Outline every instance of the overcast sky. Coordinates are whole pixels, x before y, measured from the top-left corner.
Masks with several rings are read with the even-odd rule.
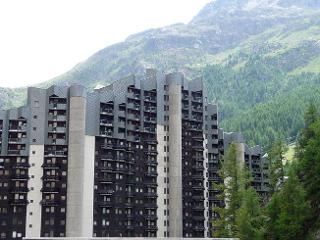
[[[24,86],[48,80],[69,70],[78,63],[86,59],[97,51],[111,44],[122,41],[129,35],[151,28],[159,27],[179,22],[188,23],[206,3],[212,0],[0,0],[0,87],[11,87]]]

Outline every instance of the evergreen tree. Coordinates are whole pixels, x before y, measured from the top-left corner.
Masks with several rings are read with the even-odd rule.
[[[303,147],[300,146],[300,157],[299,161],[297,165],[297,169],[301,181],[303,186],[306,191],[308,200],[310,201],[313,211],[312,218],[308,225],[309,228],[312,229],[314,225],[320,223],[320,161],[320,119],[312,124],[310,126],[306,132],[308,132],[309,139],[305,142],[305,146]]]
[[[311,204],[312,210],[312,216],[306,226],[309,231],[313,231],[315,229],[320,227],[320,120],[317,108],[314,104],[310,104],[306,112],[305,117],[305,126],[302,130],[299,138],[297,150],[297,158],[296,171],[298,175],[302,185],[306,191],[307,197]]]
[[[237,211],[236,216],[236,224],[237,232],[235,236],[240,238],[242,240],[252,240],[250,239],[258,240],[263,239],[264,235],[263,217],[260,205],[260,201],[259,197],[256,192],[252,187],[248,187],[248,188],[243,190],[242,197],[242,202],[240,207]]]
[[[284,171],[283,166],[284,154],[285,154],[287,150],[287,146],[286,145],[282,140],[278,139],[273,145],[272,147],[268,152],[269,172],[270,186],[270,190],[269,195],[272,196],[272,195],[283,182],[284,178]]]
[[[290,171],[288,179],[284,184],[280,191],[275,193],[273,197],[269,203],[266,210],[268,220],[266,226],[266,239],[272,239],[287,240],[296,239],[300,240],[306,239],[306,232],[305,225],[310,216],[311,210],[310,205],[306,199],[306,193],[299,181],[298,177],[294,173],[294,171]]]
[[[262,219],[259,198],[255,190],[251,186],[251,180],[250,173],[245,170],[244,162],[238,162],[236,155],[236,146],[232,143],[229,147],[223,160],[220,175],[224,180],[223,184],[213,185],[216,189],[220,190],[219,199],[224,201],[224,206],[215,207],[213,210],[218,213],[220,217],[213,222],[214,230],[214,237],[233,237],[238,236],[242,239],[262,239],[263,234]]]
[[[225,205],[221,206],[214,207],[213,211],[219,214],[219,218],[214,221],[213,224],[215,230],[214,233],[214,237],[230,237],[234,236],[235,230],[235,218],[236,212],[239,207],[241,203],[239,193],[240,186],[239,175],[240,174],[239,170],[240,170],[237,166],[236,152],[236,148],[233,143],[229,146],[228,150],[222,160],[221,165],[221,170],[219,173],[224,182],[218,185],[213,185],[216,189],[220,190],[220,194],[217,195],[218,199],[224,201]]]
[[[313,131],[310,128],[312,124],[316,122],[319,118],[319,115],[316,107],[314,103],[311,102],[308,107],[305,113],[304,118],[304,127],[301,131],[298,138],[297,157],[301,158],[303,154],[303,150],[304,148],[307,144],[309,139],[311,139],[314,135]]]

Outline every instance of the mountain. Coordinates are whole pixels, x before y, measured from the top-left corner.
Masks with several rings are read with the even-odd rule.
[[[298,124],[291,125],[290,129],[272,126],[277,120],[277,115],[270,115],[273,111],[268,108],[263,108],[264,104],[280,103],[284,96],[290,96],[293,100],[298,93],[312,91],[319,86],[318,82],[320,71],[320,2],[316,0],[217,0],[208,4],[187,24],[178,24],[156,29],[152,29],[130,36],[123,42],[107,47],[96,53],[84,62],[80,63],[68,72],[51,80],[38,85],[44,87],[53,84],[69,85],[73,83],[78,83],[92,89],[98,85],[104,85],[133,73],[140,75],[144,73],[145,68],[153,67],[165,71],[182,71],[188,78],[203,75],[207,86],[210,100],[219,102],[223,126],[228,130],[240,130],[246,133],[247,137],[255,143],[261,143],[266,145],[278,135],[282,137],[288,137],[296,133],[295,128],[302,125],[302,119],[297,119]],[[266,139],[254,135],[252,131],[262,136],[264,129],[258,129],[256,122],[265,122],[262,126],[272,129],[270,136]],[[22,90],[15,92],[16,97],[12,97],[9,105],[6,98],[1,98],[0,106],[11,106],[15,98],[23,99]],[[258,119],[252,109],[258,109],[265,112],[269,119]],[[288,114],[293,117],[295,112],[301,112],[302,104],[292,106]],[[241,123],[254,118],[260,121],[253,121],[251,127]],[[278,125],[287,123],[279,121]],[[3,93],[8,94],[4,88]],[[241,115],[243,120],[238,120]],[[318,99],[307,99],[311,101]]]

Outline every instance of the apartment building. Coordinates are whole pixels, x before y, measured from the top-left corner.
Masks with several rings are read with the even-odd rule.
[[[218,106],[208,102],[204,85],[201,78],[190,81],[186,80],[182,74],[176,73],[166,74],[150,69],[142,79],[133,75],[102,88],[88,93],[84,87],[77,85],[66,87],[53,86],[47,89],[29,88],[27,104],[20,108],[0,112],[1,140],[0,171],[0,238],[7,239],[17,238],[62,237],[185,237],[202,238],[211,236],[211,222],[214,217],[213,204],[222,204],[215,197],[216,192],[212,187],[212,181],[221,181],[218,175],[219,163],[218,159],[225,144],[226,135],[218,127]],[[248,154],[248,163],[259,162],[261,155]]]

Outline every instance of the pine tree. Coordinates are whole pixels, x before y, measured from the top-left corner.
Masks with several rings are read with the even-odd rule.
[[[282,140],[278,139],[273,145],[272,147],[268,152],[269,172],[270,186],[270,190],[269,195],[272,196],[272,194],[276,191],[278,187],[280,187],[283,182],[284,178],[284,172],[283,165],[284,155],[287,150],[287,146],[286,145]]]
[[[254,189],[250,186],[242,191],[242,202],[240,207],[237,211],[236,216],[236,227],[237,229],[236,236],[243,240],[252,240],[250,239],[258,240],[262,240],[264,236],[264,232],[263,217],[260,205],[260,201],[259,197]]]
[[[306,143],[305,147],[300,148],[301,156],[297,165],[297,169],[301,181],[303,186],[306,191],[308,200],[310,201],[313,212],[313,217],[309,225],[310,229],[316,223],[320,224],[320,162],[320,119],[310,126],[308,130],[310,134],[309,136],[312,136]]]
[[[305,117],[305,128],[301,132],[299,139],[297,150],[297,156],[298,160],[296,166],[296,171],[303,187],[306,190],[307,198],[310,201],[312,209],[312,217],[308,223],[306,227],[311,231],[319,225],[320,227],[320,120],[318,112],[314,104],[310,104],[310,105],[306,112]]]
[[[219,214],[219,218],[214,221],[213,224],[215,230],[214,233],[214,237],[232,237],[235,231],[235,218],[236,210],[240,207],[239,192],[240,185],[239,181],[239,168],[237,168],[236,152],[236,148],[234,144],[230,144],[228,150],[223,158],[221,162],[221,169],[219,172],[220,177],[225,181],[220,184],[214,184],[214,187],[218,190],[220,190],[220,194],[216,195],[218,199],[224,201],[224,205],[220,206],[214,207],[213,211]]]
[[[221,192],[218,196],[219,200],[223,200],[225,202],[224,206],[215,207],[213,210],[218,213],[220,217],[213,222],[214,230],[214,237],[233,237],[238,236],[242,239],[260,239],[263,235],[262,219],[259,198],[256,192],[251,186],[251,180],[250,173],[246,170],[243,162],[238,162],[236,155],[236,146],[232,142],[223,160],[220,175],[225,181],[221,184],[216,184],[213,186]],[[249,238],[253,236],[256,238]]]
[[[295,175],[294,171],[290,171],[288,179],[284,184],[280,191],[275,193],[273,197],[269,203],[266,210],[268,220],[266,226],[266,238],[269,239],[290,240],[293,239],[306,239],[306,232],[305,225],[308,220],[310,216],[311,210],[310,205],[306,199],[306,193],[303,188],[299,181],[298,177]]]

